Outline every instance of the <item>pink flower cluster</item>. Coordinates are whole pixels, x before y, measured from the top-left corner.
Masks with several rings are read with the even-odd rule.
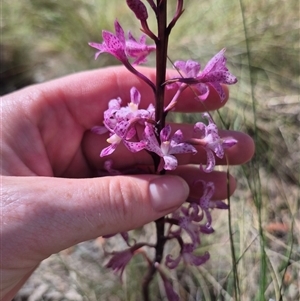
[[[93,127],[91,131],[98,134],[102,134],[109,132],[110,136],[106,141],[111,144],[100,152],[101,157],[110,155],[114,152],[119,144],[122,143],[132,152],[137,152],[144,149],[157,154],[161,159],[158,170],[175,170],[178,164],[175,154],[193,153],[197,153],[195,146],[203,148],[207,154],[207,163],[204,170],[209,173],[214,169],[215,163],[215,157],[224,158],[224,150],[236,144],[236,140],[229,137],[221,138],[218,132],[218,128],[208,113],[204,113],[202,116],[208,120],[208,124],[201,122],[197,122],[194,126],[195,137],[186,142],[180,129],[173,133],[170,125],[166,125],[161,131],[158,140],[155,134],[155,119],[154,121],[155,108],[151,103],[147,109],[139,109],[141,96],[138,90],[133,86],[130,91],[131,102],[125,106],[122,106],[122,101],[120,98],[109,100],[108,108],[104,113],[104,118],[103,125]],[[137,127],[143,127],[143,135],[139,138]]]

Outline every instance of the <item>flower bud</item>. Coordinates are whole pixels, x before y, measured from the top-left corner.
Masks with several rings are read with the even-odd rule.
[[[148,17],[147,9],[145,5],[139,0],[126,0],[128,6],[135,14],[138,20],[139,19],[141,21],[146,21]]]

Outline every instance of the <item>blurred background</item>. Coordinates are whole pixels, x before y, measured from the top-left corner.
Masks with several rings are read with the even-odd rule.
[[[191,59],[200,61],[203,67],[212,56],[226,46],[229,70],[238,77],[238,84],[230,88],[230,99],[227,105],[214,115],[216,121],[220,126],[249,133],[256,142],[256,154],[252,161],[244,166],[229,168],[238,179],[238,188],[231,200],[231,212],[214,212],[216,234],[203,238],[203,247],[199,252],[210,250],[211,262],[199,268],[183,267],[176,272],[167,272],[183,300],[299,300],[300,274],[300,194],[299,190],[300,172],[300,41],[299,0],[211,0],[197,1],[185,0],[185,12],[173,30],[170,41],[170,60]],[[41,82],[78,71],[118,64],[116,60],[105,54],[94,62],[94,50],[87,45],[89,41],[102,42],[101,29],[113,31],[113,22],[117,18],[126,31],[130,29],[137,38],[140,34],[139,25],[122,0],[68,0],[64,1],[48,0],[2,0],[1,46],[1,96],[30,84]],[[144,272],[142,258],[135,258],[126,271],[123,286],[112,273],[104,268],[105,261],[103,250],[113,248],[114,244],[99,238],[52,256],[43,263],[14,300],[140,300],[139,280]],[[161,284],[158,280],[153,286],[153,300],[166,300]],[[178,121],[192,122],[200,118],[193,113],[174,117]],[[152,232],[150,228],[135,231],[138,237],[152,239]],[[176,1],[170,1],[170,17],[174,11]],[[155,24],[149,9],[151,26]],[[155,57],[151,57],[148,65],[153,65]],[[115,244],[120,244],[116,237]],[[230,240],[229,227],[232,233]]]

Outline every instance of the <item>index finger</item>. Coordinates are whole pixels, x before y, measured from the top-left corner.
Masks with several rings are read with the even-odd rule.
[[[150,103],[154,103],[154,94],[151,88],[142,80],[122,66],[114,66],[95,70],[82,72],[57,79],[44,83],[32,86],[10,95],[20,99],[20,92],[23,100],[35,98],[38,102],[37,106],[50,105],[55,106],[64,104],[79,123],[87,129],[102,123],[103,113],[107,108],[109,100],[120,97],[125,105],[130,101],[130,90],[133,86],[137,88],[142,95],[141,104],[141,108],[146,108]],[[183,112],[200,112],[217,109],[224,105],[228,97],[228,90],[225,86],[226,100],[221,103],[220,99],[216,91],[212,89],[207,99],[203,102],[195,100],[196,96],[193,90],[188,88],[180,96],[176,110]],[[155,68],[140,67],[137,69],[152,81],[155,82]],[[173,88],[170,90],[166,89],[166,103],[168,103],[176,92]],[[174,70],[168,70],[168,77],[174,76]]]

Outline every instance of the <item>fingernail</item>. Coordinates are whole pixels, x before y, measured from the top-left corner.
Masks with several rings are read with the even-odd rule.
[[[159,212],[164,211],[178,207],[187,199],[189,192],[189,186],[182,178],[174,176],[160,176],[155,178],[150,182],[149,187],[152,205],[155,210]]]

